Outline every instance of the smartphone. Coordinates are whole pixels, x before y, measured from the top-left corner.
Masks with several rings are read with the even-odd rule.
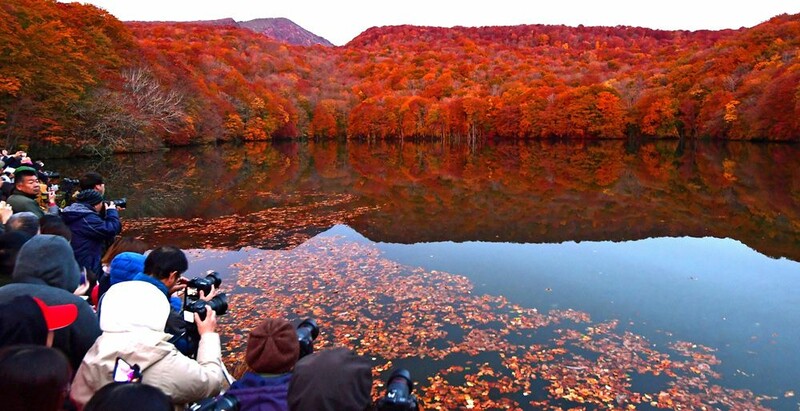
[[[85,267],[83,267],[81,272],[80,279],[80,284],[82,285],[86,283],[87,279],[87,272]]]
[[[119,382],[134,383],[141,382],[142,377],[140,369],[137,364],[131,365],[120,357],[117,357],[113,373],[113,378],[114,382]]]

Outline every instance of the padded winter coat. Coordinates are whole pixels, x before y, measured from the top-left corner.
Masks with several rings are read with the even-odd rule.
[[[62,210],[61,217],[72,233],[72,239],[71,244],[74,251],[75,258],[79,265],[91,270],[98,275],[102,273],[101,259],[107,242],[111,242],[121,231],[121,225],[117,209],[108,209],[104,220],[90,205],[83,203],[74,203]]]

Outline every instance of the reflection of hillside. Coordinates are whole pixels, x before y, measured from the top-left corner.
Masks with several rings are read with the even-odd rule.
[[[557,144],[504,145],[486,147],[473,155],[455,150],[443,154],[437,146],[406,144],[401,148],[356,146],[349,148],[350,162],[363,177],[362,194],[384,204],[380,213],[364,215],[350,224],[373,241],[409,243],[433,241],[471,241],[550,242],[600,240],[618,241],[665,236],[707,236],[736,238],[770,256],[784,256],[800,261],[800,186],[796,164],[797,147],[742,144],[722,146],[701,144],[676,157],[674,144],[647,145],[628,152],[620,141],[580,146]]]
[[[724,145],[701,143],[678,149],[678,142],[662,142],[632,147],[616,141],[573,143],[501,143],[472,148],[434,143],[268,143],[173,150],[159,155],[119,156],[106,165],[52,162],[51,167],[73,177],[93,167],[109,177],[108,189],[113,197],[128,196],[130,206],[122,218],[160,218],[135,227],[138,233],[156,230],[149,224],[163,225],[162,234],[168,235],[169,228],[184,227],[181,243],[218,247],[257,245],[273,247],[288,243],[280,239],[283,233],[303,233],[290,239],[293,245],[337,223],[346,223],[373,240],[386,242],[467,241],[552,242],[598,240],[627,240],[665,236],[707,236],[735,238],[768,255],[800,259],[800,167],[796,167],[800,147],[774,144],[730,143]],[[342,195],[349,199],[346,204],[327,205]]]

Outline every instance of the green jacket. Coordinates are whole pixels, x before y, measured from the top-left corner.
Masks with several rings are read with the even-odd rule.
[[[37,217],[41,218],[44,216],[44,212],[38,204],[36,200],[16,190],[12,195],[8,197],[7,202],[12,208],[14,214],[27,211],[34,213]],[[58,206],[52,206],[48,208],[48,214],[58,214]]]

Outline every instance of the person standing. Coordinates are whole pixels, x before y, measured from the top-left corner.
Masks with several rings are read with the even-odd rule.
[[[14,213],[29,211],[33,213],[39,218],[43,217],[45,213],[37,202],[37,198],[41,193],[41,186],[35,170],[30,167],[23,166],[18,168],[14,171],[15,179],[14,183],[15,187],[11,195],[8,197],[7,202],[11,206]],[[58,206],[55,202],[55,193],[51,191],[48,194],[48,214],[59,214]]]
[[[72,233],[71,245],[74,251],[75,258],[78,264],[90,270],[96,275],[102,273],[101,259],[107,242],[111,242],[121,231],[121,224],[116,207],[112,201],[104,205],[102,194],[94,189],[84,189],[76,197],[76,202],[63,209],[61,215],[65,223],[70,229]],[[100,213],[105,206],[106,213],[103,218]]]

